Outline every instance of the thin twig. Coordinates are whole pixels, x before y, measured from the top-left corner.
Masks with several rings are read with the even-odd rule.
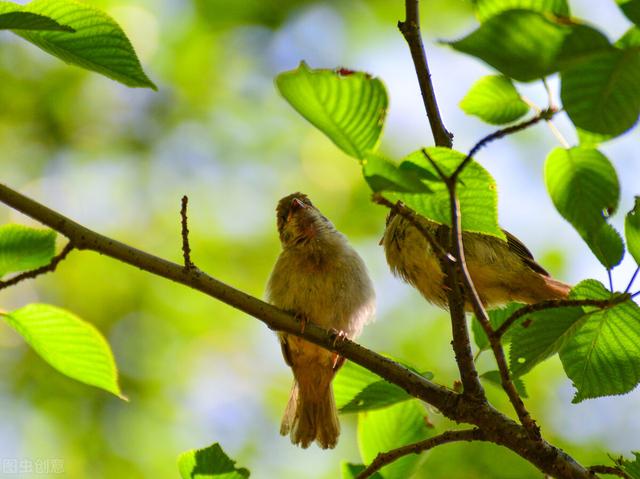
[[[521,318],[529,314],[545,310],[568,307],[574,307],[591,306],[603,309],[616,305],[632,298],[629,294],[621,294],[605,300],[587,299],[565,300],[548,300],[524,306],[513,313],[495,330],[494,335],[499,340],[515,322]]]
[[[631,297],[632,298],[634,298],[638,296],[639,294],[640,296],[640,291],[637,292],[632,294]]]
[[[13,286],[26,279],[31,279],[46,273],[55,271],[59,263],[65,259],[70,252],[74,249],[74,245],[70,242],[68,242],[58,255],[54,256],[48,264],[32,270],[21,273],[10,279],[5,281],[0,281],[0,290]]]
[[[405,39],[409,47],[417,76],[423,101],[433,136],[436,145],[451,148],[453,135],[447,131],[442,120],[435,95],[424,47],[421,36],[420,28],[419,5],[419,0],[405,0],[405,21],[398,22],[398,27]]]
[[[191,250],[189,240],[188,220],[187,216],[188,198],[185,194],[181,201],[181,208],[180,212],[181,218],[182,251],[183,251],[184,265],[185,269],[189,270],[190,269],[195,268],[195,266],[191,260],[190,254]]]
[[[419,454],[426,451],[443,444],[462,441],[481,441],[486,440],[484,433],[480,429],[474,428],[474,429],[451,431],[447,431],[443,433],[425,440],[394,449],[387,452],[379,453],[369,466],[358,475],[356,479],[366,479],[370,477],[385,466],[401,458],[410,454]]]
[[[588,470],[593,473],[615,475],[627,479],[632,479],[630,475],[629,475],[618,467],[601,465],[589,466]]]
[[[640,271],[640,266],[638,266],[632,276],[624,292],[627,293],[628,293],[632,286],[636,278]]]
[[[612,294],[614,290],[613,286],[612,271],[611,269],[607,269],[608,278],[609,284],[609,289]]]

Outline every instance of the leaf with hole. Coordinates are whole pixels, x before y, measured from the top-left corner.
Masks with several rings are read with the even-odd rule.
[[[34,269],[48,264],[54,256],[56,233],[51,230],[37,229],[15,224],[8,224],[0,227],[0,277],[12,272],[19,272]]]
[[[521,97],[510,79],[501,75],[491,75],[483,77],[474,84],[460,103],[461,109],[467,114],[476,116],[488,123],[498,125],[512,122],[520,118],[529,111],[529,106]]]
[[[109,15],[90,5],[72,0],[34,0],[21,8],[25,11],[50,18],[62,25],[70,27],[75,32],[54,31],[15,30],[16,33],[48,53],[64,61],[101,74],[131,87],[146,87],[157,89],[144,72],[129,40],[121,28]]]
[[[297,69],[279,74],[276,78],[275,83],[282,96],[306,119],[320,130],[347,154],[361,160],[365,159],[367,153],[376,149],[381,134],[388,105],[386,90],[382,82],[366,73],[342,69],[334,70],[309,68],[303,61]]]
[[[63,374],[75,380],[106,390],[123,399],[119,385],[116,365],[109,344],[94,326],[66,310],[46,304],[31,304],[3,315],[8,324],[19,333],[30,346],[49,364]]]
[[[221,447],[219,443],[215,443],[206,448],[188,451],[181,454],[178,459],[178,466],[180,474],[183,479],[245,479],[250,476],[250,472],[245,468],[236,468],[234,460],[230,459]]]

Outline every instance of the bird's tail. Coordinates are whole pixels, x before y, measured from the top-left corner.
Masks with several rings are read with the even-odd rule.
[[[561,281],[545,276],[544,279],[544,291],[540,300],[555,299],[566,299],[568,296],[571,289],[571,286]]]
[[[316,390],[302,389],[297,381],[294,381],[289,400],[282,420],[280,434],[285,435],[290,434],[291,442],[305,449],[315,440],[322,449],[335,448],[340,431],[340,427],[331,384],[330,380],[321,391]]]

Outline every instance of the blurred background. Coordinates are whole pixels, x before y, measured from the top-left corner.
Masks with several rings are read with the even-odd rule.
[[[402,0],[242,0],[98,0],[89,2],[107,11],[124,27],[159,92],[127,88],[101,76],[65,65],[10,33],[0,33],[0,163],[4,172],[2,181],[95,230],[169,259],[181,261],[179,211],[181,195],[188,194],[192,257],[201,270],[260,298],[280,248],[273,210],[278,199],[294,191],[305,191],[356,247],[369,266],[378,291],[378,319],[364,331],[362,344],[434,373],[437,381],[450,386],[457,377],[446,314],[424,303],[416,292],[389,275],[379,242],[387,211],[371,203],[357,163],[343,154],[295,113],[275,92],[273,77],[305,60],[313,67],[364,69],[384,80],[391,100],[382,149],[395,159],[432,142],[408,50],[395,24],[405,14]],[[354,416],[342,416],[343,434],[336,450],[298,449],[277,434],[292,378],[282,359],[275,335],[258,321],[198,293],[90,252],[74,252],[55,273],[2,292],[1,309],[15,308],[31,302],[47,302],[72,310],[98,327],[112,344],[128,403],[60,375],[44,363],[2,322],[0,326],[0,459],[62,459],[66,478],[176,478],[176,457],[185,450],[220,442],[227,453],[256,478],[337,478],[341,459],[359,463]],[[561,279],[574,283],[589,276],[606,282],[606,274],[574,230],[555,211],[543,185],[543,158],[559,143],[543,124],[483,149],[477,158],[495,177],[500,189],[500,223],[524,241],[544,266]],[[608,462],[607,453],[617,455],[640,449],[640,392],[571,405],[573,390],[556,356],[525,377],[530,408],[548,438],[586,464]],[[436,42],[462,36],[476,26],[469,1],[423,1],[423,32],[442,114],[459,150],[466,151],[491,128],[463,114],[457,105],[472,83],[490,69]],[[418,477],[457,479],[490,478],[539,478],[541,474],[509,451],[487,444],[458,444],[437,448],[426,457]],[[622,204],[614,222],[617,226],[639,192],[638,130],[602,146],[621,174]],[[572,1],[573,14],[596,22],[614,40],[630,26],[613,2],[599,2],[597,11],[588,0]],[[635,266],[629,258],[613,273],[616,287],[624,290]],[[541,84],[523,86],[525,95],[542,106],[547,99]],[[0,205],[0,220],[32,224],[28,219]],[[504,393],[487,384],[492,401],[511,415]],[[572,144],[576,136],[561,114],[556,124]],[[449,423],[432,410],[429,419],[442,431]],[[493,368],[487,357],[479,361],[480,372]],[[19,477],[47,477],[34,471]]]

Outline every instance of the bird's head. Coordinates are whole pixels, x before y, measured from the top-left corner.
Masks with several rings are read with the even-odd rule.
[[[277,216],[277,227],[283,247],[298,245],[304,244],[319,237],[324,233],[328,231],[335,231],[332,223],[325,217],[320,212],[312,203],[306,195],[300,192],[296,192],[285,197],[280,200],[276,208]]]

